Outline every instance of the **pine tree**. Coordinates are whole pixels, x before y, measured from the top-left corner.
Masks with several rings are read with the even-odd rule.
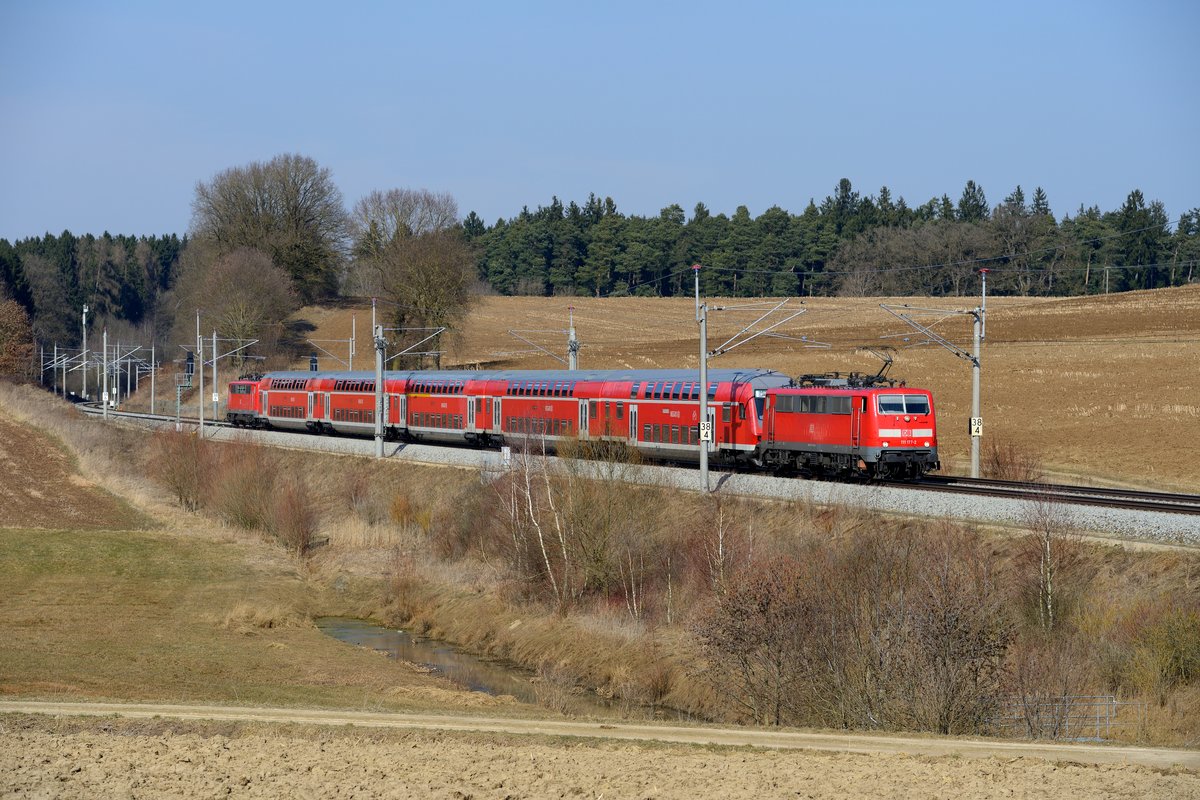
[[[1027,210],[1025,204],[1025,196],[1021,186],[1018,184],[1013,192],[1005,198],[1003,204],[1010,212],[1015,213],[1024,214]]]
[[[1047,196],[1044,190],[1040,186],[1035,189],[1035,191],[1031,208],[1031,213],[1035,216],[1052,216]]]
[[[968,222],[979,222],[988,218],[990,210],[983,189],[972,180],[968,180],[958,204],[956,216],[958,220]]]

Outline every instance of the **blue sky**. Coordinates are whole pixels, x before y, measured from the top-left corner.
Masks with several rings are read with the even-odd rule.
[[[871,195],[884,183],[914,206],[945,192],[956,200],[968,178],[981,184],[994,205],[1016,185],[1045,187],[1055,214],[1074,213],[1081,203],[1115,210],[1133,187],[1164,203],[1171,218],[1200,204],[1200,3],[1190,0],[1131,2],[618,2],[591,3],[23,2],[0,0],[0,237],[11,240],[49,232],[154,234],[187,231],[195,184],[224,169],[290,152],[306,154],[331,171],[349,206],[371,189],[421,187],[453,194],[463,214],[474,209],[489,223],[550,201],[610,195],[625,214],[653,215],[670,203],[728,213],[744,203],[755,216],[774,204],[799,213],[811,198],[821,201],[843,176]]]

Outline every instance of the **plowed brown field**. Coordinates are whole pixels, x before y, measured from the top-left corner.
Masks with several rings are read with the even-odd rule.
[[[0,527],[46,528],[86,530],[139,528],[144,520],[124,502],[80,475],[67,451],[49,436],[0,414]]]

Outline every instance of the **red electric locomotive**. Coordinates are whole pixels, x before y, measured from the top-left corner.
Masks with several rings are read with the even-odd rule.
[[[852,386],[850,380],[820,379],[807,385],[767,391],[761,452],[764,464],[811,474],[858,475],[886,478],[916,478],[939,468],[933,399],[929,391],[897,386]]]
[[[263,420],[259,397],[259,380],[246,378],[233,381],[229,384],[226,419],[231,424],[237,427],[257,427],[262,424]]]

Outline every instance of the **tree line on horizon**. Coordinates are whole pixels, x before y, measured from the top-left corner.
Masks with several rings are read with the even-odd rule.
[[[128,340],[167,346],[194,340],[195,309],[203,309],[205,332],[216,327],[224,338],[257,339],[268,357],[303,339],[283,322],[300,306],[352,297],[378,297],[384,323],[395,329],[455,327],[479,293],[548,296],[679,296],[693,293],[692,265],[701,263],[701,290],[709,296],[890,295],[958,295],[978,292],[978,269],[990,269],[989,290],[1001,294],[1070,295],[1177,286],[1195,281],[1200,257],[1200,207],[1171,220],[1162,204],[1133,189],[1120,208],[1103,212],[1095,205],[1057,219],[1041,187],[1027,197],[1020,185],[993,207],[981,186],[969,180],[955,203],[947,194],[913,207],[885,187],[864,196],[843,178],[830,195],[795,214],[775,205],[754,217],[743,204],[730,216],[696,203],[690,217],[675,203],[654,216],[624,215],[610,197],[547,204],[488,225],[474,211],[461,218],[451,195],[408,187],[374,190],[348,208],[329,170],[306,156],[289,154],[225,170],[196,185],[191,225],[184,235],[147,236],[50,234],[0,244],[0,351],[30,353],[35,345],[80,346],[82,306],[88,304],[92,323]],[[399,346],[421,334],[392,334]]]
[[[1132,190],[1119,210],[1104,212],[1094,205],[1057,220],[1040,186],[1028,199],[1020,186],[991,208],[982,187],[969,180],[956,203],[946,194],[913,208],[884,186],[877,195],[862,195],[844,178],[832,194],[794,214],[776,205],[754,218],[743,205],[730,216],[713,213],[699,202],[689,219],[680,205],[669,205],[654,217],[621,214],[612,199],[592,196],[582,205],[557,200],[487,226],[472,212],[462,224],[467,237],[478,248],[480,277],[500,294],[622,296],[673,296],[693,293],[692,264],[701,264],[701,291],[711,296],[884,295],[956,295],[978,291],[977,269],[989,268],[993,291],[1006,294],[1063,295],[1159,288],[1192,282],[1200,262],[1200,207],[1184,213],[1174,226],[1161,201],[1147,202],[1140,190]]]

